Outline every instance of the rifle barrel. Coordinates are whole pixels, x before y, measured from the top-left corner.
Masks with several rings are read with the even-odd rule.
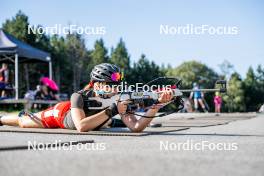
[[[219,92],[223,89],[195,89],[197,90],[189,89],[180,89],[180,91],[184,93],[187,92],[185,93],[192,92],[200,91],[203,92],[215,92],[219,91]]]

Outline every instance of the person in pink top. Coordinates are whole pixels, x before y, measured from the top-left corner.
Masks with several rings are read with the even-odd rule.
[[[221,112],[222,98],[219,93],[220,92],[216,92],[215,94],[214,101],[215,107],[215,111],[216,113],[220,113]]]

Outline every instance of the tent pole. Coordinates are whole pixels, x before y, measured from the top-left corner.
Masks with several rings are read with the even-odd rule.
[[[52,79],[52,62],[50,57],[49,60],[49,78]]]
[[[19,87],[18,82],[18,54],[15,54],[15,99],[17,100],[19,97],[19,88],[18,85]]]

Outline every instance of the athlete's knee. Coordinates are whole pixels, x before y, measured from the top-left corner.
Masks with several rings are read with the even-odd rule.
[[[27,120],[23,118],[19,118],[18,121],[19,127],[24,128],[26,128],[30,127],[28,124]]]
[[[26,128],[26,122],[25,124],[22,118],[20,118],[19,120],[18,118],[18,123],[19,127],[24,128]]]

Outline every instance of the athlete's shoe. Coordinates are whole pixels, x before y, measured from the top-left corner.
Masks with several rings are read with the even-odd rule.
[[[23,117],[25,115],[25,111],[23,110],[19,112],[18,117]]]

